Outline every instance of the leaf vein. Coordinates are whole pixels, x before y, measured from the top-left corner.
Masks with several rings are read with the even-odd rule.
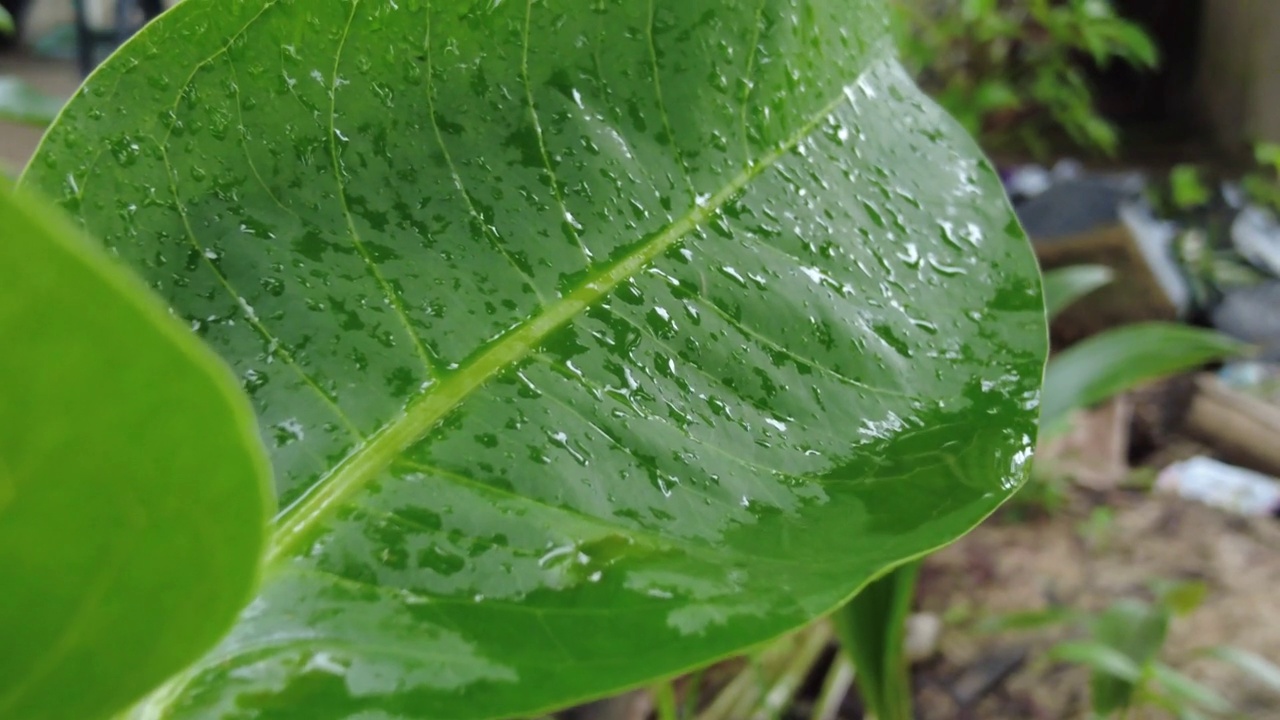
[[[328,142],[332,167],[340,206],[346,223],[352,244],[381,290],[388,305],[396,316],[411,341],[428,377],[435,378],[437,372],[423,339],[414,327],[403,306],[402,300],[385,278],[358,232],[350,209],[346,184],[343,179],[337,143],[338,132],[336,126],[336,107],[339,82],[339,70],[343,53],[360,1],[352,0],[350,13],[341,35],[335,55],[329,90],[330,102],[328,124]]]
[[[435,98],[434,65],[431,24],[432,3],[428,0],[426,7],[427,24],[424,51],[426,59],[426,97],[428,108],[428,113],[436,140],[454,183],[467,209],[469,215],[476,224],[480,232],[533,291],[541,307],[547,307],[548,302],[534,279],[509,252],[496,230],[490,227],[476,207],[464,183],[445,141],[436,111]]]
[[[753,165],[745,168],[703,203],[694,203],[688,212],[605,267],[476,354],[472,360],[410,403],[401,414],[387,423],[281,514],[267,558],[269,564],[289,557],[309,535],[310,529],[336,511],[343,502],[393,462],[395,457],[426,435],[438,422],[494,376],[510,368],[529,356],[547,336],[586,310],[645,267],[710,218],[761,173],[773,166],[782,156],[793,151],[798,143],[849,98],[841,91],[790,137]]]
[[[576,221],[568,209],[562,194],[559,181],[547,150],[542,126],[534,99],[528,68],[528,60],[530,45],[530,27],[534,0],[527,0],[525,22],[523,30],[523,45],[521,63],[521,75],[531,120],[537,140],[541,159],[545,167],[549,184],[554,198],[561,212],[561,222],[579,248],[589,269],[593,264],[592,253],[583,240]]]

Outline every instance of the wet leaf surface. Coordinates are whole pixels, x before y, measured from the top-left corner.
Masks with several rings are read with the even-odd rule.
[[[879,2],[776,2],[716,9],[694,3],[185,2],[104,65],[52,130],[25,179],[56,194],[171,301],[176,311],[236,368],[267,429],[281,502],[269,579],[228,640],[152,704],[174,717],[361,717],[480,718],[529,713],[614,691],[732,654],[830,611],[883,567],[947,543],[986,517],[1026,476],[1046,337],[1037,268],[992,171],[957,126],[924,100],[892,58]]]

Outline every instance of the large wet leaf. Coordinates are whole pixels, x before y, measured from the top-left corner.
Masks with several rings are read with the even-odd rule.
[[[736,652],[830,611],[882,568],[950,542],[991,512],[1024,479],[1046,338],[1037,269],[993,173],[964,133],[919,94],[892,58],[878,1],[820,0],[714,6],[685,2],[269,2],[186,0],[101,67],[51,131],[25,179],[56,194],[171,301],[177,313],[236,367],[268,433],[282,503],[267,585],[228,640],[151,704],[178,717],[487,717],[534,711],[622,688]]]
[[[269,470],[250,410],[226,368],[133,279],[43,202],[2,190],[0,198],[0,431],[0,718],[85,720],[110,716],[207,651],[227,631],[255,588],[270,513]]]

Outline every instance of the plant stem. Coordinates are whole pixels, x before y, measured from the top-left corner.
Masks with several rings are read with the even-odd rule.
[[[841,652],[835,658],[827,674],[811,715],[811,720],[836,720],[841,704],[854,682],[855,676],[855,668],[847,653]]]
[[[808,674],[813,665],[832,637],[832,632],[828,623],[819,621],[800,633],[796,650],[790,661],[765,694],[755,713],[751,716],[752,720],[767,720],[778,717],[790,702]]]
[[[658,720],[679,720],[679,715],[674,688],[672,681],[668,680],[655,684],[651,690],[656,708]]]
[[[912,720],[913,716],[909,668],[904,649],[905,625],[914,596],[920,565],[918,560],[900,566],[869,584],[833,616],[838,636],[857,669],[857,684],[865,704],[879,720]]]
[[[762,702],[769,703],[768,697],[782,695],[786,685],[791,685],[783,704],[794,694],[796,688],[832,636],[832,629],[829,623],[819,621],[796,633],[779,638],[759,652],[695,719],[698,720],[738,720],[751,717]],[[788,681],[799,672],[799,681]]]

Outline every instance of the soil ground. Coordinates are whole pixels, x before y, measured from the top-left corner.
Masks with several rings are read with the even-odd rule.
[[[1280,659],[1280,522],[1270,518],[1247,519],[1165,494],[1112,492],[1104,497],[1079,495],[1065,508],[1033,521],[1011,522],[997,517],[925,563],[920,594],[922,608],[949,619],[941,640],[939,656],[917,669],[922,720],[953,718],[1009,720],[1087,718],[1087,671],[1047,662],[1043,652],[1065,634],[1061,631],[985,634],[979,630],[982,619],[997,615],[1063,606],[1079,610],[1098,610],[1121,598],[1150,599],[1153,580],[1200,580],[1209,588],[1202,607],[1174,621],[1163,657],[1167,663],[1210,686],[1235,703],[1245,717],[1261,720],[1280,720],[1280,697],[1228,665],[1194,657],[1195,649],[1224,644],[1250,650],[1274,662]],[[1022,657],[1013,673],[976,703],[960,708],[951,696]],[[1088,517],[1103,503],[1113,511],[1112,522],[1089,526]]]

